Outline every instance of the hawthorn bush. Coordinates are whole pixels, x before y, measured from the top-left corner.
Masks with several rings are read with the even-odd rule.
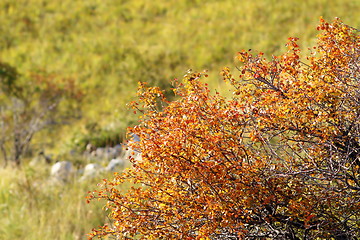
[[[360,235],[360,117],[360,50],[359,31],[336,19],[331,23],[320,21],[317,46],[312,49],[307,57],[302,57],[295,38],[289,38],[288,51],[279,56],[274,56],[269,60],[264,58],[263,53],[253,54],[250,50],[238,52],[237,58],[241,63],[239,78],[226,67],[221,73],[234,89],[232,97],[224,97],[216,92],[212,94],[203,80],[207,73],[188,73],[182,81],[174,81],[174,92],[179,100],[168,102],[160,88],[139,84],[139,102],[132,103],[133,108],[142,113],[138,125],[130,130],[131,134],[136,134],[141,140],[129,142],[130,147],[141,153],[142,160],[132,160],[133,166],[125,172],[117,174],[113,180],[104,180],[101,190],[90,193],[89,199],[106,199],[112,222],[91,233],[90,238],[112,235],[118,239],[349,239],[358,239]],[[126,182],[134,185],[126,192],[121,192],[118,186]]]

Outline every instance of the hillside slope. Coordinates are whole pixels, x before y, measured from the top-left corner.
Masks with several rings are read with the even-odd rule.
[[[330,20],[338,16],[345,22],[355,27],[360,25],[360,20],[355,17],[360,6],[360,0],[345,1],[341,0],[326,1],[322,0],[286,1],[265,0],[261,1],[236,1],[232,0],[218,1],[189,1],[161,0],[153,1],[139,0],[135,1],[117,0],[74,1],[70,0],[57,1],[35,0],[2,0],[0,4],[0,59],[16,67],[20,73],[26,74],[30,72],[44,71],[66,77],[73,77],[86,94],[82,107],[83,117],[79,122],[75,122],[64,131],[55,133],[57,138],[61,137],[68,144],[70,137],[74,143],[84,135],[89,134],[94,126],[101,129],[123,129],[134,120],[134,116],[128,112],[125,105],[135,97],[137,81],[145,81],[168,88],[170,79],[181,76],[190,68],[197,70],[210,69],[210,85],[222,89],[223,85],[217,74],[223,66],[232,66],[234,54],[244,48],[250,48],[277,54],[289,36],[301,37],[301,45],[310,46],[316,35],[315,27],[320,16]]]

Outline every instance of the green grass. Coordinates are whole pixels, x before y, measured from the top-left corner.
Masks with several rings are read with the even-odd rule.
[[[54,153],[67,152],[86,138],[97,139],[87,127],[95,125],[104,130],[98,133],[104,134],[115,129],[121,133],[129,124],[134,123],[135,117],[125,106],[129,101],[134,100],[138,81],[146,81],[165,88],[169,87],[169,80],[176,77],[181,78],[189,68],[200,71],[209,68],[210,76],[209,81],[211,89],[226,90],[219,73],[223,66],[234,67],[234,54],[242,49],[252,49],[262,51],[269,55],[282,53],[288,37],[301,37],[300,45],[306,48],[313,45],[317,34],[316,28],[320,15],[330,21],[335,17],[339,17],[346,23],[354,27],[360,28],[360,19],[358,15],[360,0],[304,0],[300,1],[278,0],[241,1],[229,0],[216,1],[184,0],[158,0],[154,1],[142,0],[131,1],[123,0],[95,0],[91,1],[69,0],[1,0],[0,5],[0,61],[6,62],[16,67],[20,73],[27,74],[31,72],[44,71],[64,77],[73,77],[86,94],[82,107],[83,118],[60,129],[52,129],[44,132],[35,138],[32,147],[37,149],[51,146]],[[88,183],[74,183],[58,188],[48,188],[45,183],[48,177],[48,169],[44,168],[36,171],[26,167],[22,170],[0,169],[0,239],[84,239],[84,234],[105,221],[105,214],[102,209],[103,203],[85,204],[86,191],[96,188],[95,180]]]
[[[96,185],[95,183],[100,181],[100,177],[85,183],[80,183],[76,181],[70,184],[56,186],[49,184],[49,180],[47,173],[49,169],[41,168],[36,170],[28,168],[24,170],[8,169],[1,169],[0,192],[0,211],[1,215],[0,224],[0,239],[38,240],[39,239],[86,239],[86,234],[93,228],[103,224],[106,219],[106,213],[102,207],[103,203],[95,201],[88,205],[85,198],[89,189],[94,189]]]
[[[163,0],[151,1],[142,0],[134,1],[117,0],[109,1],[87,1],[3,0],[0,4],[0,59],[15,66],[23,73],[41,70],[45,70],[62,76],[75,78],[87,94],[83,104],[83,117],[80,123],[62,134],[62,138],[68,139],[77,131],[84,131],[84,123],[95,122],[104,127],[128,124],[135,119],[127,110],[125,104],[135,98],[137,81],[145,81],[167,88],[171,78],[180,77],[190,68],[197,70],[209,69],[211,86],[220,89],[224,86],[218,74],[222,66],[234,66],[233,57],[238,50],[251,48],[271,54],[278,54],[283,50],[287,37],[292,36],[300,37],[302,46],[310,46],[316,37],[316,27],[320,15],[329,20],[339,16],[347,23],[356,27],[360,25],[360,20],[356,17],[360,6],[360,0],[335,0],[330,3],[324,0],[284,1],[267,0],[257,1],[174,1]]]

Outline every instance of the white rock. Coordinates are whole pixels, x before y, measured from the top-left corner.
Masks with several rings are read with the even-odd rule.
[[[111,160],[106,168],[107,171],[111,171],[112,172],[116,170],[124,167],[125,163],[126,162],[122,159],[116,158]]]
[[[99,147],[101,148],[97,148],[95,151],[95,155],[100,158],[103,158],[105,154],[105,148]]]
[[[72,167],[72,163],[68,161],[61,161],[54,164],[51,169],[50,176],[55,180],[64,182],[68,181],[73,171]]]
[[[83,176],[92,176],[97,174],[101,171],[102,167],[98,164],[94,163],[89,163],[91,164],[87,164],[84,169]]]
[[[80,181],[84,181],[84,180],[93,178],[99,174],[99,173],[103,171],[103,169],[99,164],[93,163],[91,163],[86,165],[83,171],[83,174],[81,178],[80,177]]]

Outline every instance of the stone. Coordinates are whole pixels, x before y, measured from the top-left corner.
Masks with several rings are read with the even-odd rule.
[[[107,171],[113,172],[119,169],[120,169],[124,168],[125,164],[125,161],[122,159],[116,158],[111,160],[106,168]]]
[[[51,168],[51,170],[50,175],[52,179],[57,181],[60,182],[68,182],[73,172],[72,163],[68,161],[59,161],[61,162],[56,162]]]
[[[103,158],[105,154],[105,149],[106,148],[100,147],[96,149],[95,152],[95,156],[97,156],[99,158]]]
[[[93,163],[91,163],[86,165],[83,171],[83,174],[81,178],[80,177],[80,181],[85,181],[83,180],[90,179],[96,177],[99,173],[103,171],[103,169],[99,164]]]
[[[83,175],[89,176],[90,175],[94,175],[98,173],[100,170],[101,172],[102,167],[98,164],[94,163],[89,163],[91,164],[87,164],[84,169]]]

